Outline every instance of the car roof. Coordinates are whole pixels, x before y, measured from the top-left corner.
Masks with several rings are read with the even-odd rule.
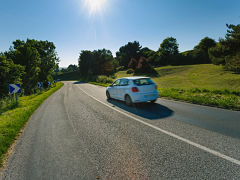
[[[119,79],[131,79],[132,80],[146,78],[150,78],[148,77],[142,77],[135,76],[131,77],[123,77]]]

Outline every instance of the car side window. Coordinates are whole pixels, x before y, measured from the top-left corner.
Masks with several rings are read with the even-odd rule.
[[[128,86],[129,84],[129,80],[127,79],[121,79],[120,82],[120,86]]]
[[[114,86],[118,86],[120,84],[120,80],[116,80],[112,85]]]

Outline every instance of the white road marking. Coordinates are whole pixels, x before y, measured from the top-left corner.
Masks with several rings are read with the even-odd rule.
[[[238,160],[223,154],[217,151],[211,149],[207,147],[191,141],[182,137],[179,136],[173,133],[162,129],[137,118],[128,114],[113,107],[99,100],[93,96],[89,94],[81,88],[78,86],[79,89],[87,95],[95,100],[112,109],[132,119],[145,125],[154,129],[170,136],[184,142],[200,149],[216,156],[222,158],[235,164],[240,165],[240,161]]]

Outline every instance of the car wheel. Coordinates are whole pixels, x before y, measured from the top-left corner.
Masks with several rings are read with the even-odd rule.
[[[109,99],[110,101],[111,97],[110,94],[107,90],[106,93],[107,99]]]
[[[132,106],[132,104],[133,104],[130,96],[128,95],[126,95],[125,98],[125,102],[127,106]]]
[[[156,99],[149,102],[154,103],[158,100]]]

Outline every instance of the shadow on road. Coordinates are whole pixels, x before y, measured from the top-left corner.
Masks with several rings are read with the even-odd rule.
[[[122,101],[112,100],[106,100],[114,106],[116,106],[124,110],[129,112],[147,119],[154,120],[165,118],[173,115],[174,113],[171,109],[167,108],[167,107],[160,104],[154,103],[155,104],[149,103],[142,103],[136,104],[132,107],[126,106]]]
[[[77,82],[72,83],[74,84],[87,84],[87,83],[79,81]]]

